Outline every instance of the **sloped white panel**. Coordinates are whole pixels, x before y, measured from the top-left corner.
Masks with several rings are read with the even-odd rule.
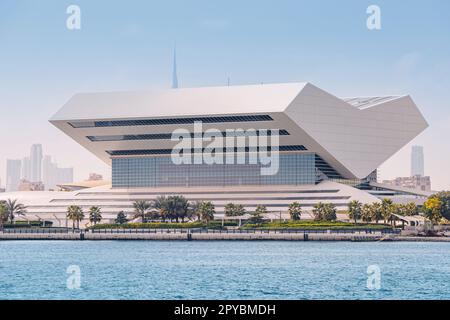
[[[332,166],[339,170],[339,166],[344,166],[354,176],[350,176],[345,171],[341,170],[341,174],[347,178],[364,178],[425,129],[428,125],[412,100],[409,96],[398,97],[364,108],[357,108],[330,94],[312,85],[308,84],[284,112],[317,143],[326,151],[318,153]]]

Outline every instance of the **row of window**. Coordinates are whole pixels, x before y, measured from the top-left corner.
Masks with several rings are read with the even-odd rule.
[[[171,140],[172,136],[172,133],[157,133],[155,134],[146,134],[124,135],[116,135],[94,136],[87,136],[88,139],[93,142],[118,141],[143,140]],[[260,131],[262,130],[251,130],[247,131],[241,130],[243,131],[220,132],[223,137],[239,137],[243,136],[247,137],[256,136],[273,136],[276,134],[280,136],[285,136],[290,134],[287,130],[278,130],[277,132],[270,130]],[[200,138],[204,138],[216,136],[216,133],[208,132],[204,132]],[[195,133],[191,133],[190,136],[192,138],[196,138]]]
[[[214,198],[214,201],[250,201],[273,200],[290,200],[294,201],[295,200],[300,201],[311,200],[346,200],[350,198],[350,196],[327,196],[305,197],[300,196],[298,197],[294,196],[290,197],[240,197],[218,198]],[[55,203],[68,202],[84,203],[88,203],[109,202],[121,202],[143,200],[149,200],[147,199],[119,199],[113,198],[115,199],[55,199],[49,202]],[[206,199],[203,197],[189,197],[189,201],[200,201]]]
[[[109,155],[114,156],[127,156],[132,155],[136,156],[143,155],[161,155],[172,154],[173,151],[180,151],[181,154],[183,154],[183,149],[178,150],[176,149],[144,149],[140,150],[114,150],[106,151]],[[266,147],[268,151],[276,151],[278,148],[278,151],[306,151],[307,149],[302,145],[292,145],[290,146],[281,146],[277,148],[273,148],[269,146]],[[221,150],[216,148],[212,149],[204,148],[202,149],[191,149],[187,152],[192,154],[206,151],[209,152],[213,151],[225,153],[231,151],[224,148]],[[257,152],[264,149],[257,147],[250,147],[240,148],[234,147],[236,148],[232,148],[232,152],[236,153],[241,152]]]
[[[316,154],[315,156],[315,160],[317,169],[327,176],[328,178],[333,179],[344,179],[340,174],[325,161],[318,155]]]
[[[106,127],[129,126],[144,126],[161,125],[184,124],[194,124],[194,122],[213,123],[249,122],[273,121],[272,117],[268,115],[245,115],[241,116],[227,116],[205,117],[168,118],[152,119],[121,120],[93,121],[84,121],[68,122],[74,128]]]
[[[337,193],[340,191],[336,189],[312,190],[300,190],[296,189],[294,190],[272,190],[268,191],[262,190],[247,190],[243,191],[235,190],[228,190],[220,191],[220,194],[318,194],[333,193]],[[110,196],[156,196],[161,195],[161,192],[144,191],[140,192],[133,192],[83,192],[77,195],[106,196],[106,195]],[[184,190],[183,193],[185,195],[199,195],[197,194],[206,195],[217,194],[219,191],[209,191],[205,190],[199,191]],[[179,192],[164,191],[164,195],[178,195]],[[49,202],[53,202],[57,200],[53,200]]]

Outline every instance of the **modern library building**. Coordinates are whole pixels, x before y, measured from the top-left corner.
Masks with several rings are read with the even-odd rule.
[[[340,209],[345,209],[350,201],[355,199],[364,203],[377,202],[382,197],[409,196],[428,196],[417,192],[383,185],[377,182],[377,168],[427,128],[428,124],[410,96],[387,96],[339,98],[309,83],[288,83],[235,86],[172,89],[135,92],[80,93],[75,95],[50,119],[51,123],[111,167],[111,182],[100,186],[60,192],[38,192],[33,197],[17,195],[29,207],[28,211],[45,219],[55,220],[65,217],[67,205],[77,204],[85,208],[95,205],[102,207],[104,219],[113,219],[119,211],[132,212],[134,200],[151,200],[161,195],[183,195],[189,200],[209,200],[213,202],[219,215],[227,203],[243,204],[250,211],[258,205],[265,205],[271,213],[285,214],[289,204],[297,200],[307,211],[319,202],[333,203]]]

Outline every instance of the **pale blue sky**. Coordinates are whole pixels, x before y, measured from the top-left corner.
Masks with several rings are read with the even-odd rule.
[[[139,89],[170,86],[173,48],[176,42],[178,57],[179,82],[181,86],[223,85],[230,76],[232,84],[308,81],[338,96],[361,96],[399,94],[410,94],[419,106],[430,124],[430,128],[412,142],[425,147],[426,174],[431,175],[434,189],[450,188],[450,107],[449,102],[450,76],[450,2],[446,0],[412,1],[366,1],[360,0],[330,1],[210,1],[124,1],[0,0],[0,106],[2,113],[0,120],[0,177],[5,180],[5,158],[20,158],[28,152],[31,143],[42,142],[46,154],[54,155],[60,165],[74,166],[77,179],[85,178],[90,171],[108,174],[110,170],[105,165],[49,124],[48,120],[75,92]],[[410,144],[381,167],[380,178],[409,175]],[[70,32],[66,27],[66,8],[71,4],[80,5],[82,13],[82,30]],[[381,7],[382,31],[369,31],[366,26],[366,8],[373,3]]]

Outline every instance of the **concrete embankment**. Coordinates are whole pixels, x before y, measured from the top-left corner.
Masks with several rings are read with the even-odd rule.
[[[398,236],[400,237],[395,237],[391,240],[394,241],[399,241],[418,242],[450,242],[450,238],[448,237],[433,237],[413,236]]]
[[[44,233],[0,233],[0,240],[80,240],[80,234],[74,233],[60,233],[56,234]]]
[[[220,233],[216,232],[206,233],[183,233],[167,232],[149,233],[145,232],[141,233],[93,233],[89,232],[77,233],[0,233],[0,240],[155,240],[200,241],[351,241],[355,242],[370,241],[400,241],[423,242],[450,242],[450,238],[444,237],[424,237],[412,236],[390,235],[384,235],[380,233],[367,234],[359,233],[260,233]]]
[[[135,233],[131,234],[125,233],[81,233],[53,234],[25,233],[0,233],[0,240],[168,240],[191,241],[284,241],[379,241],[383,237],[380,235],[369,235],[340,234],[292,233]]]

